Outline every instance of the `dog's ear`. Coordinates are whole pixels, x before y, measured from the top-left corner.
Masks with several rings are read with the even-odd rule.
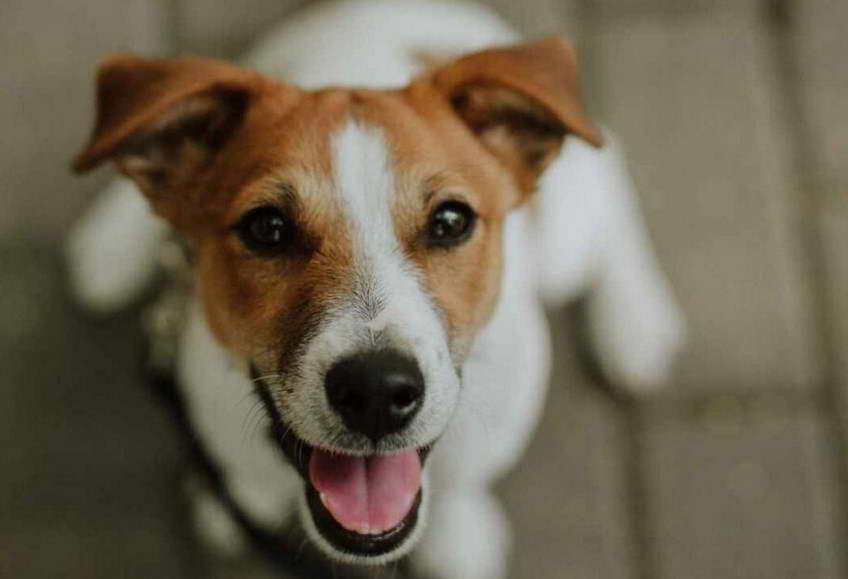
[[[101,63],[97,79],[97,113],[95,127],[89,142],[74,162],[74,171],[84,172],[109,159],[115,161],[120,171],[133,179],[154,204],[170,190],[177,188],[210,162],[213,156],[241,124],[252,97],[263,81],[259,75],[210,59],[183,57],[171,59],[146,59],[130,56],[118,56]]]
[[[456,112],[489,150],[511,171],[524,194],[535,190],[537,180],[547,165],[558,153],[566,133],[574,133],[597,147],[602,144],[602,137],[585,114],[578,91],[575,58],[571,47],[563,38],[551,38],[533,43],[492,49],[466,56],[435,71],[432,77],[435,87],[447,97]]]

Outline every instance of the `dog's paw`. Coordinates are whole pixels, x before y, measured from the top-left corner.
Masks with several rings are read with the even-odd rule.
[[[188,480],[185,486],[190,504],[193,526],[196,534],[204,548],[215,556],[226,558],[235,558],[243,554],[247,548],[246,539],[241,529],[217,497],[204,487],[193,480]]]
[[[664,279],[657,277],[640,283],[601,283],[589,298],[588,327],[591,344],[603,372],[612,385],[636,394],[649,393],[667,384],[675,360],[686,341],[686,329],[683,315]]]

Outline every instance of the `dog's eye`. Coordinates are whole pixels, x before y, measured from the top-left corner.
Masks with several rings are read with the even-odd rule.
[[[263,253],[283,251],[293,242],[294,229],[287,218],[277,209],[273,207],[261,207],[252,210],[242,217],[236,226],[236,230],[242,241],[250,250]]]
[[[469,205],[458,201],[447,201],[436,207],[429,219],[427,235],[429,245],[439,247],[452,247],[466,241],[470,236],[477,216]]]

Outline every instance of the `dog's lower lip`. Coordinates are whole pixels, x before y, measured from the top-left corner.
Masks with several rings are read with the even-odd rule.
[[[422,498],[421,491],[417,494],[412,508],[407,516],[395,527],[379,534],[363,534],[348,530],[339,525],[324,506],[317,491],[311,484],[307,484],[306,493],[306,501],[317,531],[323,538],[335,548],[341,551],[365,557],[374,557],[389,553],[398,548],[409,536],[417,524],[419,510]]]

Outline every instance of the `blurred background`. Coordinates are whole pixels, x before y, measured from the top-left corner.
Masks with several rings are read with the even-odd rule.
[[[625,399],[604,387],[578,360],[571,311],[553,312],[558,360],[545,418],[524,461],[500,488],[516,530],[512,577],[573,579],[829,579],[848,576],[848,422],[848,90],[848,3],[844,0],[491,0],[487,2],[531,37],[565,32],[577,44],[589,109],[622,137],[657,250],[689,318],[691,338],[669,389],[644,402]],[[272,577],[258,560],[214,562],[194,544],[177,484],[185,466],[174,429],[141,382],[137,310],[112,319],[94,319],[75,309],[66,294],[61,253],[63,235],[111,175],[108,169],[86,178],[71,178],[67,166],[91,129],[94,64],[108,52],[127,51],[150,55],[188,52],[235,58],[263,32],[305,0],[1,0],[0,5],[0,149],[0,578]]]

